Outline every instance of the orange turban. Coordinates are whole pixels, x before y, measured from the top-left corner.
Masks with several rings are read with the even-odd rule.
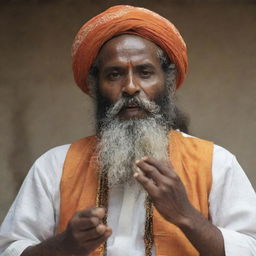
[[[169,57],[175,64],[177,68],[177,72],[176,89],[180,86],[185,77],[187,69],[187,60],[186,45],[178,31],[172,23],[158,14],[144,8],[135,7],[126,5],[117,5],[119,6],[114,6],[94,17],[83,25],[76,36],[72,47],[73,69],[74,78],[77,84],[85,93],[90,94],[88,86],[86,82],[88,73],[102,45],[114,36],[127,33],[134,34],[142,37],[153,42],[166,52]]]

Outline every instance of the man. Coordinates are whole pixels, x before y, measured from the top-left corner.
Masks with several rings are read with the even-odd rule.
[[[88,93],[96,100],[97,112],[96,136],[87,137],[72,144],[58,147],[49,151],[37,160],[28,175],[14,203],[1,227],[0,236],[1,255],[113,255],[169,255],[182,256],[186,255],[229,256],[243,255],[250,256],[256,255],[256,196],[248,180],[233,155],[224,149],[209,142],[194,138],[176,130],[185,126],[174,104],[174,93],[185,77],[187,65],[186,47],[179,33],[173,25],[162,17],[146,9],[127,6],[115,6],[93,18],[80,29],[73,45],[73,69],[76,82],[84,92]]]

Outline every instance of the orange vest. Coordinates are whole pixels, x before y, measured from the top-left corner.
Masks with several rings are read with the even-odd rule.
[[[95,149],[97,141],[95,136],[91,136],[82,139],[72,144],[67,154],[64,165],[60,188],[61,192],[60,201],[60,220],[57,232],[64,231],[68,222],[76,211],[84,209],[95,205],[98,185],[97,169]],[[170,140],[169,146],[170,158],[175,171],[181,179],[184,185],[191,204],[207,218],[209,218],[208,211],[208,199],[211,187],[212,179],[212,175],[211,171],[212,165],[213,143],[196,138],[190,137],[184,137],[179,131],[172,131],[169,136]],[[154,207],[153,216],[153,230],[154,242],[157,256],[199,256],[198,252],[179,228],[165,220]],[[101,255],[101,248],[99,248],[90,255],[97,256]]]

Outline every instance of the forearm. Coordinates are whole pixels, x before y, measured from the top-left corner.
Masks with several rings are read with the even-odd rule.
[[[66,256],[70,255],[67,251],[65,247],[64,238],[64,234],[59,234],[40,243],[34,246],[31,246],[25,249],[21,255],[22,256]]]
[[[217,227],[213,225],[200,213],[195,209],[192,216],[183,220],[182,224],[179,225],[179,227],[190,241],[200,254],[200,256],[225,256],[224,244],[224,240],[221,231]]]

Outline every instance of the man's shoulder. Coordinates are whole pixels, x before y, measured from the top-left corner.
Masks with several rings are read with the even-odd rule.
[[[77,140],[69,144],[60,145],[52,148],[47,151],[40,156],[36,161],[35,163],[38,164],[40,164],[44,162],[50,162],[63,163],[65,160],[67,154],[71,146],[80,144],[84,144],[96,141],[96,136],[94,135],[90,135],[92,136],[87,136]]]
[[[213,143],[213,152],[214,158],[219,160],[220,161],[227,161],[229,159],[233,159],[235,156],[227,149],[223,147],[212,142]],[[185,132],[180,132],[183,137],[188,138],[193,138],[202,141],[206,141],[211,142],[210,140],[203,139],[189,134],[183,133]]]
[[[66,144],[54,147],[48,150],[35,160],[35,161],[30,171],[31,174],[37,176],[41,179],[50,179],[59,180],[61,176],[63,169],[64,164],[68,153],[71,148],[71,146],[75,145],[80,142],[82,142],[91,141],[94,136],[88,136],[69,144]]]
[[[183,138],[194,139],[200,141],[210,142],[213,143],[212,141],[205,139],[197,137],[193,135],[182,132],[178,130],[176,131],[179,132],[182,136]]]
[[[50,149],[44,153],[37,159],[35,163],[38,164],[40,164],[44,162],[53,161],[60,161],[64,159],[71,144],[65,144],[63,145],[57,146]]]
[[[89,146],[91,144],[95,144],[97,140],[97,136],[95,135],[90,135],[92,136],[87,136],[79,139],[79,140],[74,141],[71,145],[72,147],[77,146],[84,145],[82,146],[87,146],[87,145]]]

